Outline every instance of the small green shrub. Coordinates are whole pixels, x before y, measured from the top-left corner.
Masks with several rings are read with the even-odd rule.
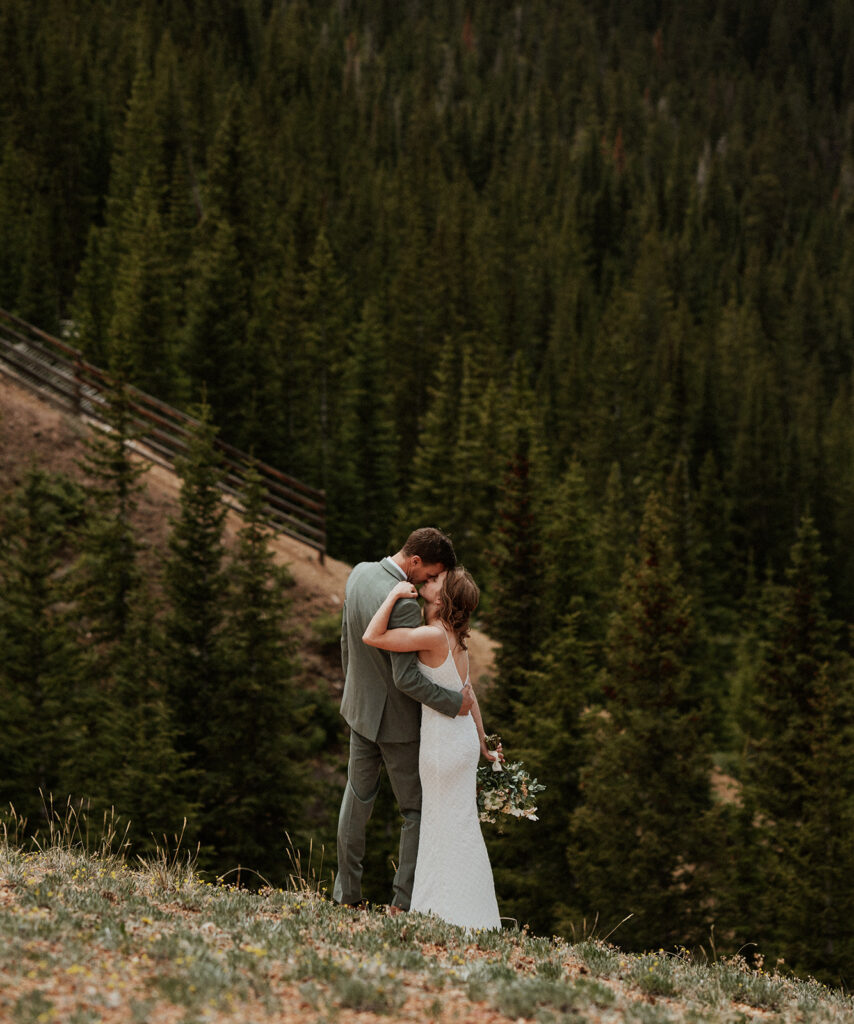
[[[342,621],[342,612],[325,612],[312,621],[310,626],[312,643],[315,648],[326,657],[336,657],[340,655],[340,645]]]
[[[677,961],[662,953],[645,955],[633,961],[630,969],[629,976],[645,994],[650,995],[670,997],[674,995],[681,989],[676,977]]]
[[[620,969],[621,955],[611,947],[598,940],[589,939],[573,947],[573,951],[587,967],[594,976],[601,977],[611,977],[619,973]]]
[[[13,1019],[16,1024],[40,1024],[55,1017],[53,1002],[44,995],[39,989],[21,995],[16,1001],[13,1010]]]

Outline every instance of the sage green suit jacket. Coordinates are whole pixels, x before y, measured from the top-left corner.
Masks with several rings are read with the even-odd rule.
[[[342,619],[341,649],[345,683],[340,712],[351,729],[374,742],[406,742],[420,739],[420,707],[422,703],[450,717],[458,715],[462,702],[462,695],[435,684],[419,672],[415,652],[397,653],[384,651],[364,644],[362,638],[365,629],[381,603],[401,578],[387,559],[382,562],[363,562],[354,567],[347,581]],[[422,623],[420,609],[415,599],[400,599],[395,604],[390,619],[389,628],[418,626]]]

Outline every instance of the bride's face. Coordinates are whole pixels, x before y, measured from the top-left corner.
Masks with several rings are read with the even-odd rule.
[[[439,575],[423,584],[420,589],[420,596],[426,604],[435,606],[437,602],[442,589],[442,585],[447,573],[443,571]]]

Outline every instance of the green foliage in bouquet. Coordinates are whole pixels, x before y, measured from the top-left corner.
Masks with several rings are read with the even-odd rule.
[[[547,788],[530,775],[522,762],[493,762],[478,766],[477,777],[477,799],[480,822],[496,823],[498,813],[537,821],[535,795]],[[494,748],[500,743],[500,737],[492,735],[486,737],[487,744]]]

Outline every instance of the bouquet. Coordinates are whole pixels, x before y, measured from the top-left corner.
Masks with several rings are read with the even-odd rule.
[[[477,768],[477,800],[480,822],[496,823],[496,814],[505,814],[516,817],[522,817],[537,821],[535,795],[544,790],[545,786],[532,779],[522,762],[506,762],[494,761]],[[501,737],[493,735],[485,737],[489,746],[497,746]]]

